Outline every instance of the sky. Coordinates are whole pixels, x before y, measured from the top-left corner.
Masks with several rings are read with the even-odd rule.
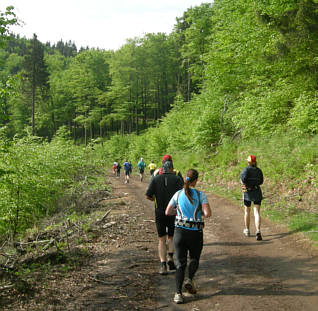
[[[188,8],[200,5],[201,3],[213,1],[195,0],[10,0],[0,0],[0,11],[3,12],[7,6],[15,6],[14,11],[19,19],[23,21],[24,25],[11,27],[10,30],[16,34],[20,34],[21,37],[32,38],[35,32],[40,42],[45,43],[49,41],[53,44],[62,39],[65,42],[71,41],[75,43],[78,49],[81,47],[99,48],[109,50],[116,50],[126,43],[126,39],[131,39],[137,37],[142,37],[147,33],[154,33],[163,32],[167,34],[171,33],[176,22],[176,17],[181,17]]]

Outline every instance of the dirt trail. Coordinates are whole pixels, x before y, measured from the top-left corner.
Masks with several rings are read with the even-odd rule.
[[[204,231],[204,246],[199,268],[195,280],[198,290],[197,296],[186,296],[185,304],[177,305],[172,302],[175,289],[175,276],[173,272],[165,276],[158,275],[159,263],[157,252],[157,237],[155,228],[153,203],[147,200],[144,195],[148,184],[148,180],[141,183],[135,175],[129,184],[123,184],[123,176],[119,180],[110,174],[107,178],[112,183],[113,193],[107,204],[99,207],[101,212],[111,210],[108,221],[102,234],[94,237],[83,246],[88,252],[88,260],[76,269],[62,273],[54,270],[46,275],[46,278],[37,284],[33,296],[25,295],[10,297],[0,295],[0,310],[61,311],[154,310],[229,311],[281,311],[313,311],[318,309],[318,255],[307,247],[303,237],[267,221],[263,221],[262,230],[264,241],[256,241],[254,236],[247,238],[242,235],[243,212],[239,206],[212,194],[207,194],[212,208],[212,217],[207,221]]]
[[[262,226],[263,241],[256,241],[252,230],[252,236],[247,238],[242,235],[243,212],[241,208],[225,199],[209,193],[208,198],[212,208],[213,217],[207,221],[204,231],[204,247],[198,272],[195,279],[198,289],[198,293],[195,297],[187,296],[185,305],[176,305],[172,302],[175,286],[173,273],[166,276],[156,276],[157,284],[156,293],[157,309],[164,310],[220,310],[224,311],[253,310],[300,310],[305,311],[317,310],[318,302],[318,258],[316,253],[308,247],[302,236],[293,234],[286,229],[264,220]],[[146,206],[145,218],[152,217],[153,211],[153,203],[145,199],[144,195],[148,182],[140,183],[136,177],[125,187],[126,191],[137,197],[138,201]],[[118,185],[118,180],[115,180],[114,186]],[[152,239],[157,238],[153,232]],[[159,268],[157,263],[155,269]],[[157,260],[155,251],[155,261]]]

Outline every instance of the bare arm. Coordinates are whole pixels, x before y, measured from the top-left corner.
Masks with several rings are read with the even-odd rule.
[[[154,201],[154,198],[152,197],[150,197],[146,195],[146,199],[151,200],[149,201]]]
[[[165,214],[168,216],[173,216],[177,214],[176,208],[172,205],[168,205],[165,211]]]
[[[211,210],[209,203],[205,204],[202,204],[202,211],[205,218],[206,218],[210,217],[212,213]]]

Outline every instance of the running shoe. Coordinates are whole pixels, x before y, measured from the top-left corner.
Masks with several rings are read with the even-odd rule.
[[[250,232],[249,229],[245,229],[244,228],[243,233],[246,237],[249,237],[250,236]]]
[[[159,271],[159,274],[164,275],[168,274],[167,273],[167,268],[166,264],[161,264]]]
[[[192,294],[196,294],[197,292],[197,291],[194,285],[192,280],[191,279],[187,279],[184,284],[185,289],[189,292],[188,293]]]
[[[261,241],[262,239],[262,237],[261,232],[257,232],[256,235],[256,239],[257,241]]]
[[[173,299],[176,304],[182,304],[184,301],[183,295],[180,293],[175,293],[174,299]]]
[[[170,271],[176,270],[176,267],[173,261],[171,260],[167,262],[169,268],[169,272]]]

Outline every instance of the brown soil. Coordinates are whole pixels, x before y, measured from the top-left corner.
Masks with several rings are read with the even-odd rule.
[[[0,295],[0,306],[1,310],[122,310],[219,310],[225,311],[274,310],[309,311],[317,310],[318,300],[318,258],[317,253],[303,236],[290,232],[285,228],[264,220],[262,225],[263,241],[255,241],[255,234],[248,238],[242,235],[243,212],[239,206],[212,194],[207,194],[214,215],[207,221],[204,231],[204,248],[195,281],[199,292],[196,296],[186,295],[185,304],[175,305],[172,301],[174,293],[174,272],[162,277],[158,273],[157,239],[153,215],[153,203],[145,199],[144,194],[149,181],[140,182],[135,175],[129,184],[123,184],[123,177],[118,179],[109,174],[113,189],[113,195],[118,198],[113,200],[113,206],[104,235],[91,240],[86,246],[90,255],[78,268],[63,274],[49,274],[32,295],[15,295],[10,298]]]

